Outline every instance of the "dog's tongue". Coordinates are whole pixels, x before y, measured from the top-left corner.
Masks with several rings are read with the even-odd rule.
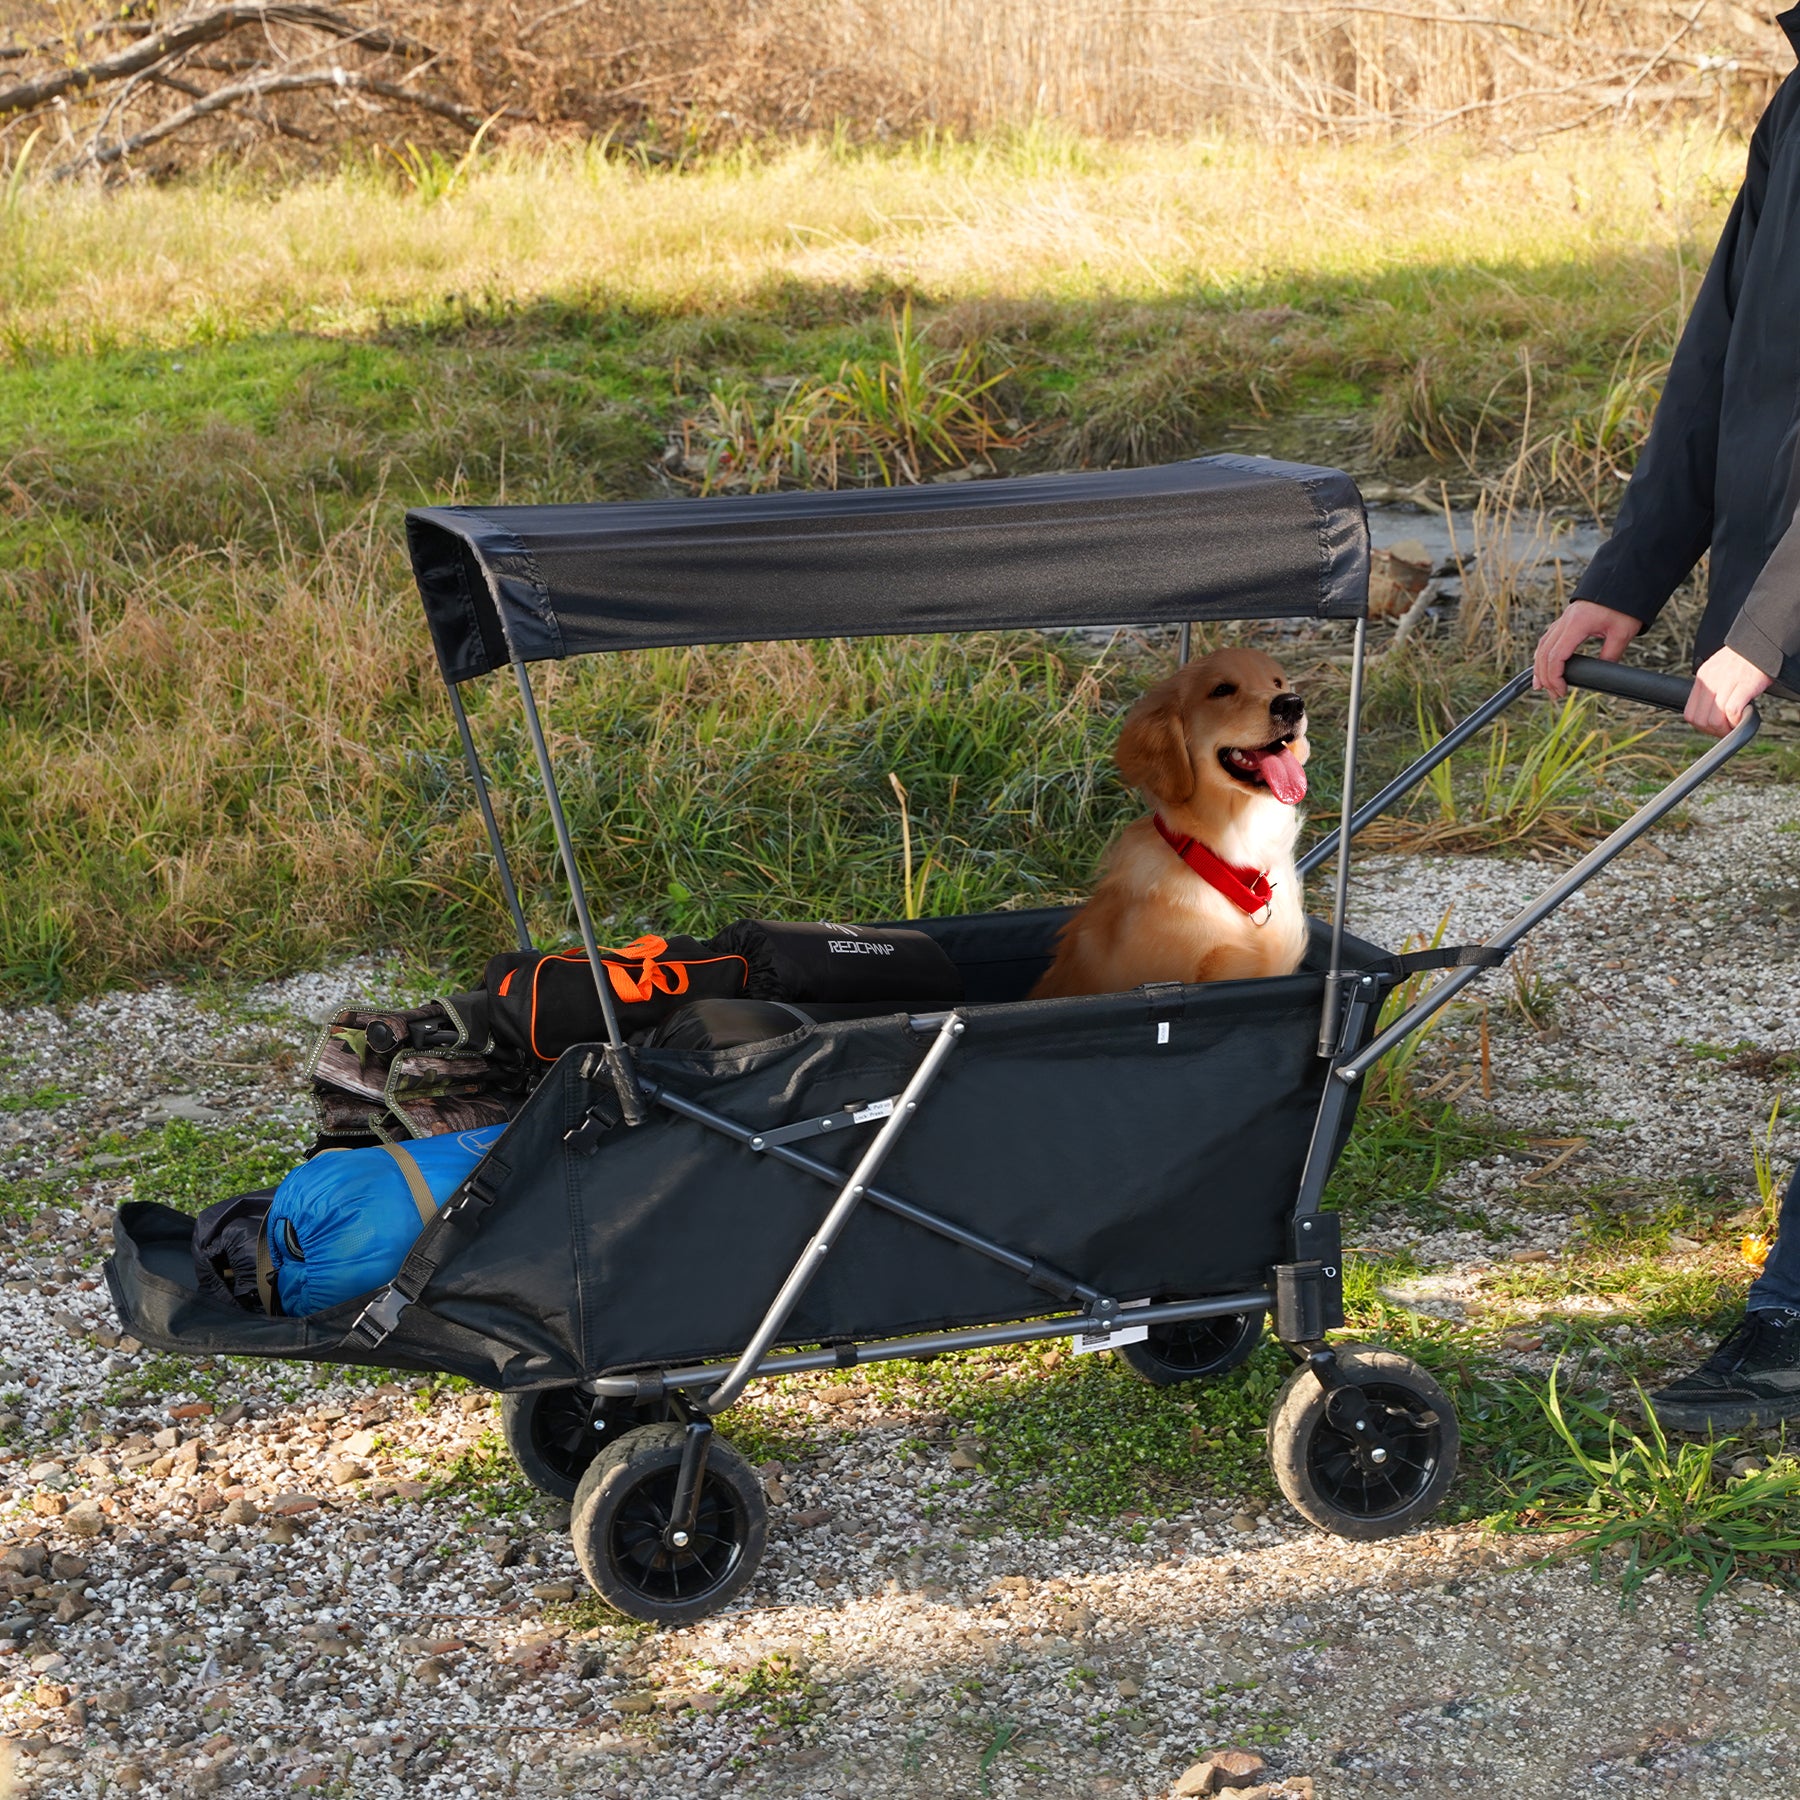
[[[1258,760],[1260,776],[1274,797],[1284,804],[1297,804],[1306,797],[1307,785],[1303,766],[1289,747],[1280,746],[1272,749],[1249,752]]]

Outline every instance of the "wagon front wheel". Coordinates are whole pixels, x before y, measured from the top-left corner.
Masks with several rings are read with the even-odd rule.
[[[1341,1346],[1335,1352],[1340,1384],[1328,1388],[1309,1364],[1298,1368],[1279,1392],[1270,1416],[1269,1449],[1275,1476],[1286,1498],[1305,1518],[1336,1536],[1365,1541],[1396,1535],[1437,1510],[1456,1472],[1460,1435],[1452,1403],[1436,1381],[1408,1357],[1366,1346]]]
[[[572,1501],[582,1476],[600,1451],[632,1427],[651,1422],[652,1412],[627,1400],[597,1398],[575,1385],[508,1393],[502,1400],[502,1432],[508,1447],[524,1476],[541,1492],[557,1500]]]
[[[684,1426],[676,1423],[637,1427],[600,1452],[583,1475],[573,1502],[571,1532],[576,1556],[591,1586],[614,1608],[632,1618],[655,1624],[688,1624],[725,1608],[751,1580],[762,1558],[767,1536],[767,1507],[759,1478],[744,1458],[719,1438],[712,1439],[694,1520],[680,1545],[672,1541],[671,1517],[683,1452]]]
[[[1150,1327],[1146,1341],[1118,1347],[1114,1353],[1141,1379],[1159,1388],[1221,1375],[1241,1365],[1255,1351],[1261,1339],[1265,1315],[1261,1310]]]

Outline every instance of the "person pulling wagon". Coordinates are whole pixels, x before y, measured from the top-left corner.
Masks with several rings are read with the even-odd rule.
[[[1746,175],[1675,353],[1645,448],[1624,494],[1614,532],[1581,578],[1569,606],[1541,637],[1533,659],[1536,686],[1562,697],[1565,663],[1581,646],[1598,638],[1600,658],[1616,662],[1710,549],[1708,598],[1694,644],[1695,681],[1685,717],[1698,729],[1719,737],[1736,728],[1763,692],[1800,698],[1800,330],[1800,70],[1783,81],[1752,137]],[[1649,1396],[1659,1421],[1672,1429],[1723,1433],[1800,1417],[1800,1173],[1797,1168],[1784,1197],[1777,1238],[1739,1321],[1702,1365]],[[1800,53],[1799,6],[1776,20]]]

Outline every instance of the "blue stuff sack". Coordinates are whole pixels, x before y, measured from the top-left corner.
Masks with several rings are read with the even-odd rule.
[[[503,1132],[504,1124],[452,1135],[438,1135],[398,1145],[324,1152],[290,1172],[277,1187],[267,1215],[265,1243],[281,1312],[292,1318],[320,1312],[381,1287],[396,1274],[430,1216],[453,1194]]]

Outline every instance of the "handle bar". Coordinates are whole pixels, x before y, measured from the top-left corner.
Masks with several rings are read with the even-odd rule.
[[[1692,692],[1692,682],[1672,675],[1583,655],[1571,655],[1565,664],[1564,675],[1569,684],[1596,692],[1660,707],[1678,714],[1684,712]]]
[[[1691,794],[1756,736],[1761,721],[1754,705],[1730,734],[1716,743],[1535,899],[1485,941],[1485,948],[1508,951],[1592,877]],[[1564,671],[1571,683],[1673,709],[1684,708],[1691,684],[1674,677],[1581,657],[1571,658]],[[1403,1015],[1356,1054],[1339,1063],[1333,1071],[1339,1079],[1352,1084],[1377,1060],[1415,1031],[1485,971],[1479,966],[1464,966],[1444,978]],[[1452,734],[1460,741],[1477,718],[1489,718],[1528,687],[1531,672],[1527,669]],[[1441,756],[1434,753],[1389,788],[1412,786]]]
[[[1445,734],[1429,750],[1354,812],[1350,828],[1352,837],[1419,785],[1428,773],[1452,755],[1532,689],[1533,671],[1527,667]],[[1564,676],[1572,686],[1652,705],[1680,714],[1685,710],[1693,684],[1676,676],[1577,654],[1566,662]],[[1339,833],[1334,830],[1299,858],[1298,873],[1304,876],[1335,854]]]

